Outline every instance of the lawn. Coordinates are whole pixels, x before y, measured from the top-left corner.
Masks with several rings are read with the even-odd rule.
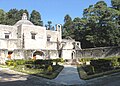
[[[49,79],[55,79],[53,78],[57,77],[57,75],[61,72],[64,67],[64,66],[58,64],[59,61],[60,63],[60,60],[56,59],[52,60],[11,60],[6,62],[6,65],[0,65],[0,67],[7,67],[13,70],[29,74],[37,76],[42,77]],[[57,63],[53,65],[53,62],[55,62]]]

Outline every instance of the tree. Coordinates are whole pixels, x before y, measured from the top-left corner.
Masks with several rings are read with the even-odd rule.
[[[62,30],[63,34],[63,38],[67,36],[71,36],[72,38],[72,33],[74,32],[72,26],[73,26],[72,22],[73,24],[72,19],[68,14],[64,17],[64,20],[63,31]]]
[[[118,10],[120,13],[120,0],[111,0],[112,8]],[[117,20],[120,26],[120,16],[118,16]]]
[[[120,0],[111,0],[112,7],[115,9],[120,11]]]
[[[87,19],[86,30],[85,32],[87,32],[86,36],[84,37],[86,37],[86,41],[88,41],[93,44],[93,47],[110,46],[118,45],[120,42],[119,38],[118,37],[120,36],[119,33],[120,32],[119,28],[116,28],[117,24],[116,21],[117,23],[116,18],[118,17],[119,13],[119,12],[114,9],[107,7],[107,5],[104,1],[101,1],[97,2],[94,6],[92,5],[89,6],[89,8],[85,9],[83,15],[85,16],[83,17]]]
[[[30,17],[30,21],[35,25],[43,26],[43,21],[41,21],[41,17],[40,13],[35,10],[33,10]]]
[[[51,27],[52,22],[50,21],[46,22],[48,23],[48,31],[49,29],[50,31]]]
[[[113,46],[118,46],[120,43],[120,32],[119,21],[120,11],[116,10],[115,8],[107,7],[107,4],[103,1],[98,1],[96,4],[92,5],[91,4],[88,8],[84,9],[83,14],[83,18],[79,18],[79,17],[73,19],[73,22],[71,18],[68,14],[64,17],[64,22],[63,29],[64,27],[63,34],[64,37],[69,36],[75,39],[76,40],[81,42],[82,46],[82,48],[95,47]]]
[[[20,10],[19,10],[16,16],[17,17],[16,21],[17,21],[21,20],[23,13],[26,13],[27,15],[28,21],[29,19],[29,14],[27,10],[25,9],[26,10],[22,9]]]
[[[0,24],[5,24],[5,20],[6,14],[4,11],[5,10],[0,9]]]
[[[18,10],[16,9],[11,9],[7,12],[6,19],[6,24],[9,25],[13,25],[18,21],[17,18]]]

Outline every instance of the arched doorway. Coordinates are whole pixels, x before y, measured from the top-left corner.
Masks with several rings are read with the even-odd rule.
[[[71,54],[72,59],[75,59],[75,53],[74,50]]]
[[[13,52],[14,51],[8,51],[8,54],[7,59],[10,60],[11,60]]]
[[[42,51],[34,51],[33,54],[33,58],[34,60],[39,59],[44,59],[44,52]]]

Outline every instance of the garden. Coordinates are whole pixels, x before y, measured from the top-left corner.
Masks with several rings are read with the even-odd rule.
[[[84,64],[78,65],[78,67],[77,67],[80,78],[86,80],[93,78],[94,78],[110,74],[120,72],[120,57],[118,57],[114,56],[114,57],[98,58],[81,58],[79,61]]]
[[[54,79],[56,76],[57,78],[57,76],[61,71],[64,67],[63,66],[58,64],[59,63],[63,62],[63,59],[50,59],[42,60],[44,59],[35,60],[31,60],[33,59],[27,60],[20,59],[16,60],[7,60],[5,65],[0,65],[3,67],[8,67],[13,70],[29,74],[42,77],[50,79]]]

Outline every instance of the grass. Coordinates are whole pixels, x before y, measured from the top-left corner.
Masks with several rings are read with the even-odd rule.
[[[17,67],[13,67],[12,70],[13,70],[25,73],[37,76],[49,79],[53,79],[57,77],[57,75],[61,72],[64,67],[59,65],[60,66],[56,66],[59,67],[54,71],[49,74],[48,74],[47,70],[41,69],[27,68],[23,65],[18,65]]]
[[[53,79],[57,77],[60,72],[61,72],[64,67],[64,66],[59,65],[55,66],[53,66],[55,70],[56,71],[54,71],[50,74],[48,74],[47,70],[41,69],[27,68],[23,65],[19,65],[15,67],[14,66],[0,65],[0,67],[4,68],[8,68],[12,70],[14,70],[20,72],[29,74],[41,77],[49,79]]]
[[[13,66],[1,65],[0,63],[0,67],[5,68],[10,68],[10,69],[15,67]]]
[[[87,75],[87,74],[79,64],[77,67],[78,73],[80,78],[84,80],[88,80],[94,78],[100,77],[104,75],[107,75],[115,73],[120,72],[120,69],[117,69],[104,72],[100,73],[98,73],[91,75]]]

